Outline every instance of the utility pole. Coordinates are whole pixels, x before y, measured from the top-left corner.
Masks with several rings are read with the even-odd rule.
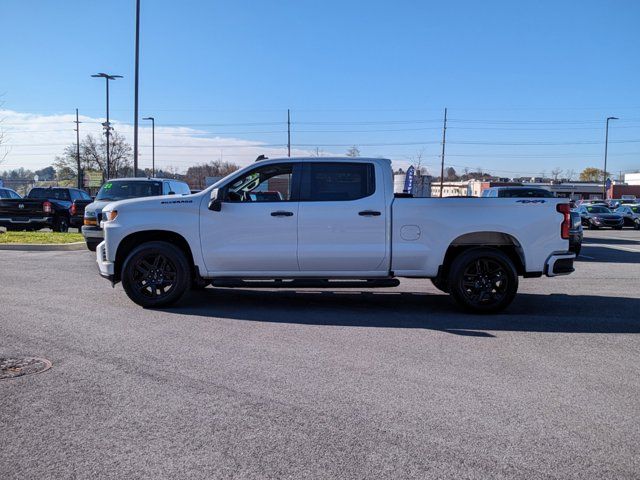
[[[105,78],[106,86],[106,122],[102,124],[106,131],[106,179],[108,180],[110,177],[110,130],[111,130],[109,118],[109,81],[114,80],[118,78],[123,78],[119,75],[111,75],[104,73],[99,73],[91,76],[97,78]]]
[[[146,117],[142,119],[145,120],[150,120],[152,123],[152,176],[155,177],[155,118],[153,117]]]
[[[291,157],[291,130],[290,113],[290,109],[288,109],[287,112],[287,116],[288,136],[287,146],[288,152],[288,157]]]
[[[134,162],[133,168],[134,172],[132,176],[136,177],[138,169],[138,104],[139,97],[138,93],[139,89],[139,40],[140,18],[140,0],[136,0],[136,14],[135,37],[135,64],[134,87],[134,152],[133,150]]]
[[[441,170],[440,193],[440,198],[444,197],[443,196],[444,171],[445,149],[446,139],[447,117],[447,108],[445,108],[444,113],[443,135],[442,142],[441,166]]]
[[[76,153],[77,159],[77,188],[81,190],[82,186],[83,181],[81,168],[80,153],[80,147],[79,124],[82,122],[79,122],[79,115],[77,107],[76,110],[76,119],[74,123],[76,124],[76,128],[75,128],[77,140],[77,149]]]
[[[609,121],[612,120],[618,120],[618,117],[607,117],[606,122],[605,146],[604,159],[603,183],[603,200],[607,200],[607,189],[606,185],[607,175],[607,157],[608,143]]]

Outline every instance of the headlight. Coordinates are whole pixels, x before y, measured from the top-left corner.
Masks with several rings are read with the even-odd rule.
[[[118,215],[118,211],[116,210],[111,210],[113,211],[103,212],[103,220],[106,221],[111,221],[115,220]]]

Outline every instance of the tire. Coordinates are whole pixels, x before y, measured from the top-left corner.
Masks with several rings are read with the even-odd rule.
[[[634,222],[634,229],[636,230],[640,230],[640,220]]]
[[[69,220],[65,217],[58,217],[53,227],[53,231],[56,232],[67,233],[69,230]]]
[[[97,250],[97,247],[100,242],[91,242],[87,241],[86,244],[88,250],[94,252]]]
[[[514,300],[518,287],[518,276],[512,260],[505,254],[499,250],[492,248],[473,248],[462,253],[455,258],[451,266],[449,277],[449,288],[451,296],[457,305],[470,312],[481,314],[493,313],[503,310]]]
[[[177,247],[169,243],[158,241],[154,241],[141,244],[130,253],[123,264],[121,275],[123,287],[128,297],[135,303],[145,308],[170,306],[178,302],[191,287],[191,269],[185,254]]]
[[[447,280],[440,277],[435,277],[437,278],[432,278],[430,279],[435,288],[445,293],[449,293],[449,289],[448,282]]]
[[[589,222],[588,227],[591,230],[597,230],[599,227],[594,224],[595,223]]]

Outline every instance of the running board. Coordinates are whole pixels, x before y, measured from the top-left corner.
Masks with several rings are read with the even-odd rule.
[[[400,280],[393,278],[392,279],[348,280],[299,279],[283,280],[278,279],[274,280],[247,280],[225,279],[215,279],[211,281],[211,285],[215,287],[236,288],[242,287],[247,288],[325,288],[329,289],[342,288],[387,288],[399,286]]]

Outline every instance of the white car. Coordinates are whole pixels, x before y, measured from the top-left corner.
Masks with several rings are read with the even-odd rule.
[[[333,280],[368,280],[395,285],[395,277],[430,278],[436,287],[449,293],[461,307],[477,312],[493,312],[503,309],[515,298],[519,277],[557,276],[572,273],[575,255],[569,251],[570,208],[566,200],[554,198],[412,198],[406,195],[394,195],[391,161],[383,159],[349,158],[286,158],[259,161],[230,175],[200,193],[177,198],[168,196],[127,200],[107,204],[103,210],[104,241],[96,248],[100,274],[115,283],[121,281],[129,298],[143,307],[167,306],[179,300],[188,289],[222,281],[255,279],[274,280],[274,286],[285,286],[290,279],[323,280],[320,284],[331,289]],[[260,192],[280,192],[263,196]]]

